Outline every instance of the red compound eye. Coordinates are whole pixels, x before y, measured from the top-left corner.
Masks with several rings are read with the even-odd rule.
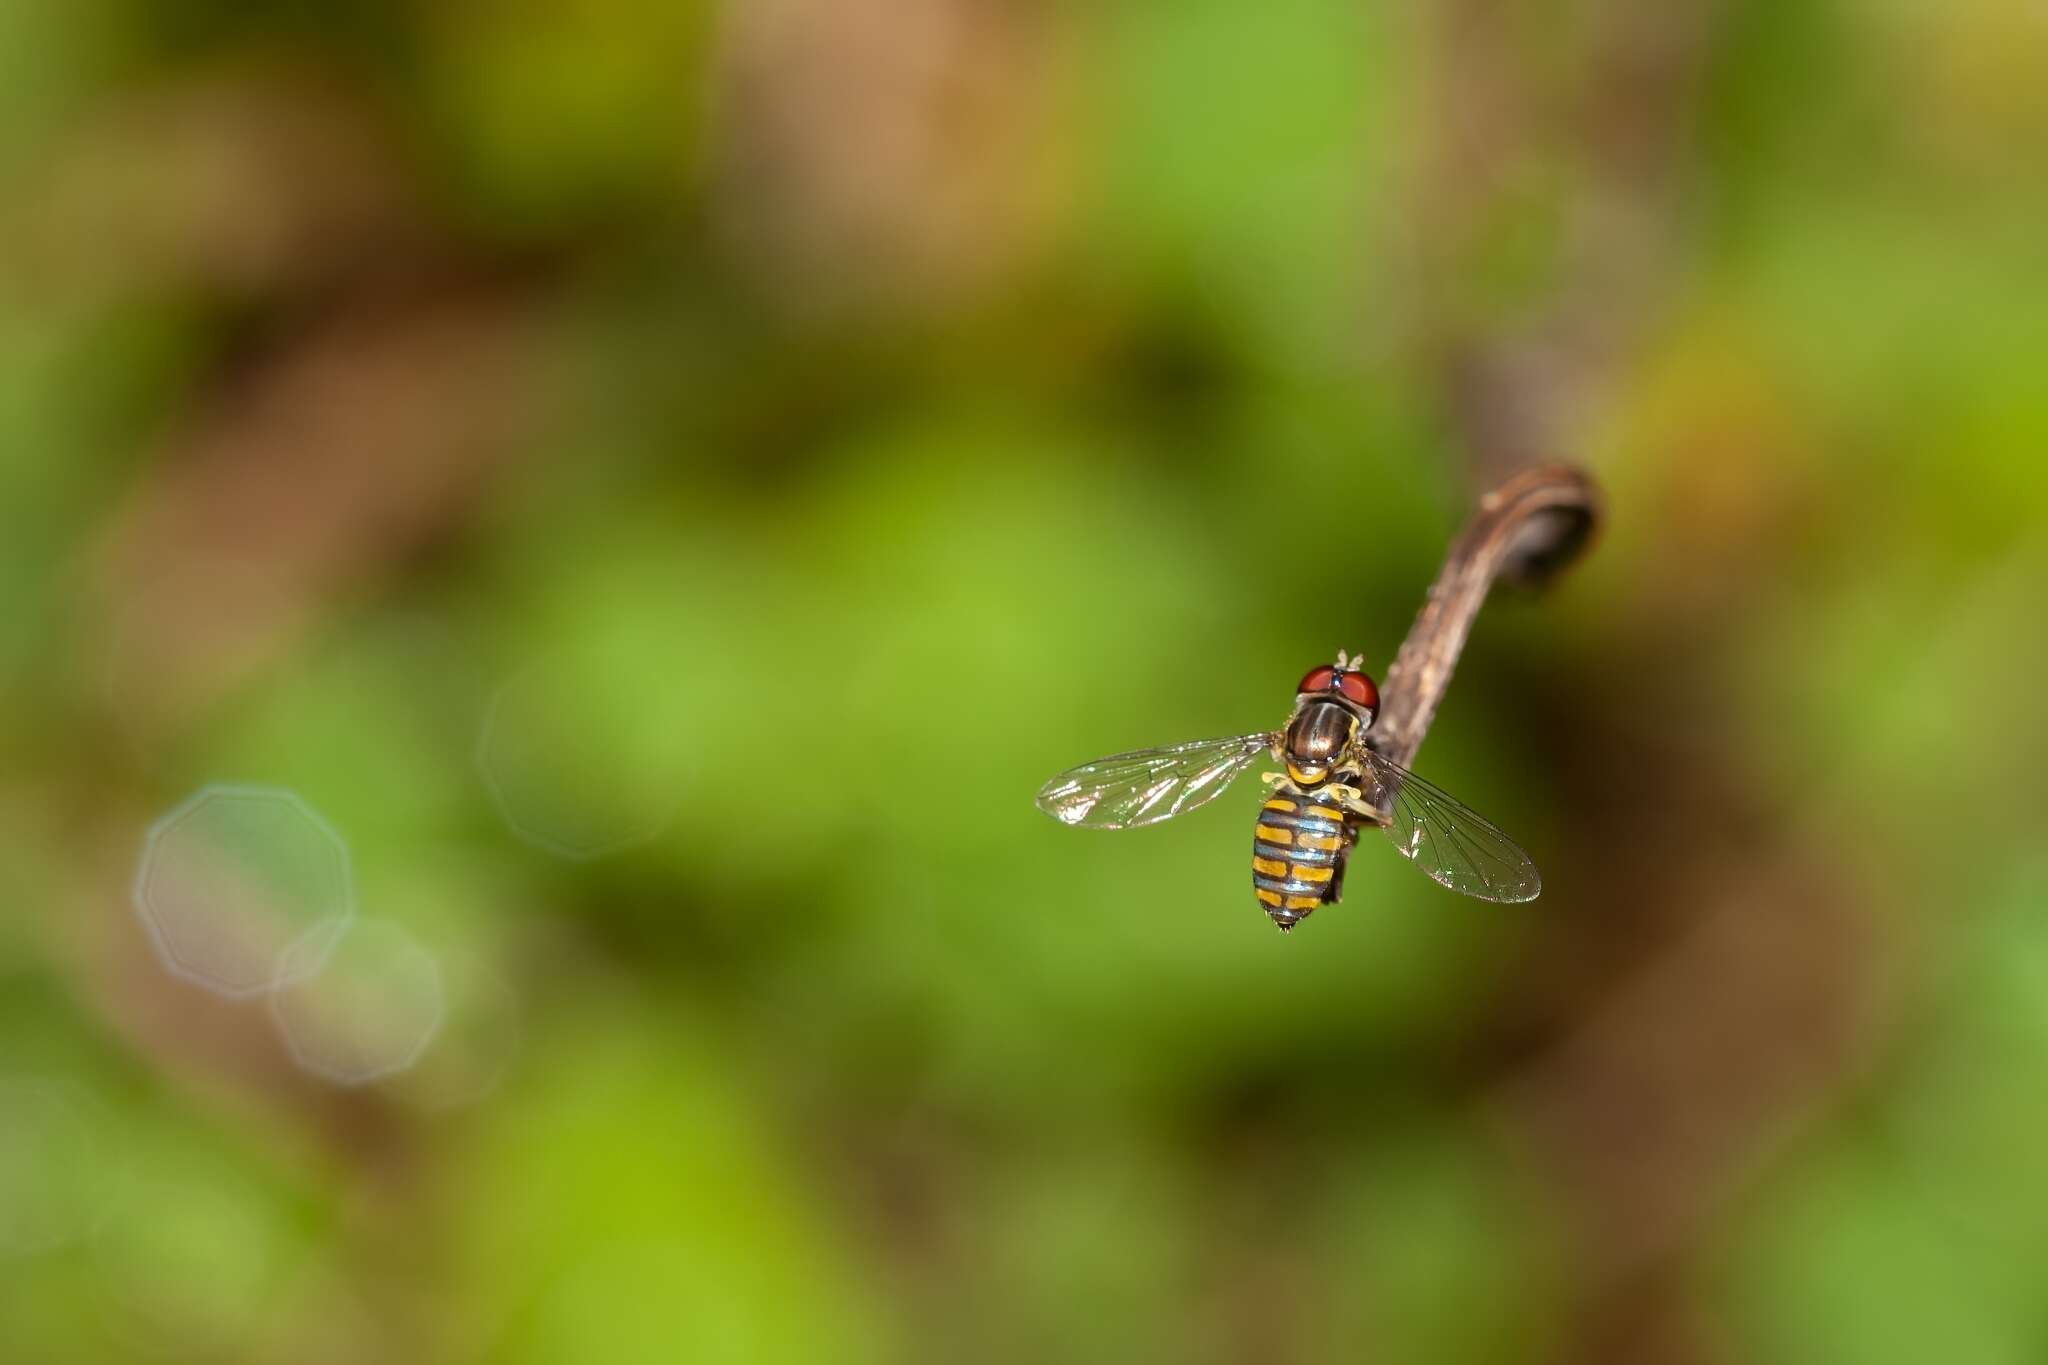
[[[1346,672],[1336,675],[1337,687],[1347,699],[1369,710],[1378,711],[1379,697],[1375,683],[1369,676],[1361,672]]]
[[[1297,693],[1308,693],[1325,691],[1332,687],[1338,675],[1334,667],[1326,665],[1313,669],[1302,677],[1297,686]]]

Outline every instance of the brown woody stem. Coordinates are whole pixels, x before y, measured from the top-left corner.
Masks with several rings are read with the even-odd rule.
[[[1443,567],[1381,686],[1381,709],[1366,742],[1377,753],[1405,767],[1410,764],[1433,719],[1473,623],[1496,577],[1530,588],[1543,584],[1583,553],[1600,521],[1602,500],[1592,478],[1574,467],[1552,464],[1525,469],[1487,493],[1463,532],[1452,544]]]

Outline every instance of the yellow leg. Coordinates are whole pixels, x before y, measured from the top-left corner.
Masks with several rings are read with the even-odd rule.
[[[1345,784],[1332,784],[1322,790],[1346,810],[1370,824],[1383,827],[1387,822],[1382,814],[1365,801],[1363,790]]]

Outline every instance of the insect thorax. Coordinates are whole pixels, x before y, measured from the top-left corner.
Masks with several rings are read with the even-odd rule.
[[[1316,700],[1304,703],[1291,718],[1282,736],[1281,756],[1288,768],[1289,779],[1303,787],[1311,790],[1329,780],[1333,769],[1344,762],[1359,731],[1358,717],[1346,707],[1333,701]]]

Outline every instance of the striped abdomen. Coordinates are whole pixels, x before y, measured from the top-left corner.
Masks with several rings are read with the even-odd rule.
[[[1342,877],[1356,835],[1341,809],[1284,783],[1278,783],[1260,811],[1255,837],[1253,864],[1255,893],[1261,905],[1284,931],[1290,928],[1320,905],[1336,901],[1341,893]]]

